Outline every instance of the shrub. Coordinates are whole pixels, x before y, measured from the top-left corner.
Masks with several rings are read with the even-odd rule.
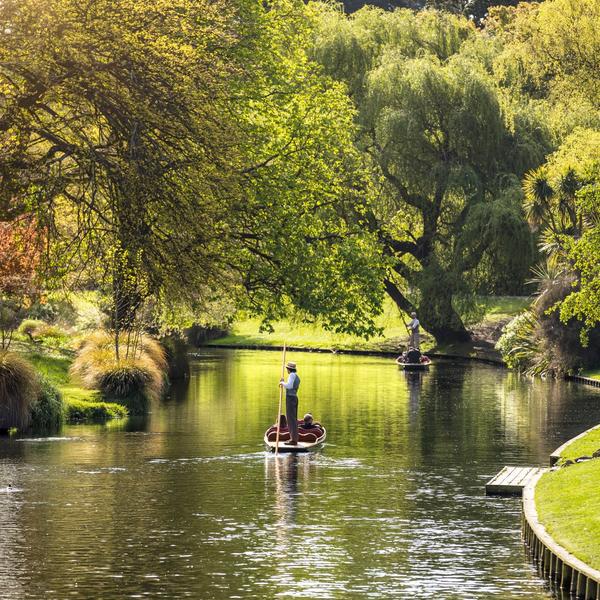
[[[544,341],[540,335],[540,322],[534,310],[526,310],[514,318],[503,328],[501,337],[495,347],[501,352],[505,362],[511,368],[530,374],[545,375],[549,370],[548,356],[544,350]]]
[[[49,324],[43,321],[35,319],[25,319],[20,325],[18,330],[21,334],[26,336],[33,342],[38,341],[42,341],[49,345],[60,345],[65,343],[68,339],[67,333],[58,326]]]
[[[190,371],[190,367],[188,353],[188,347],[184,339],[175,335],[170,335],[161,340],[165,353],[168,366],[168,373],[170,381],[182,379],[189,377]]]
[[[64,420],[64,406],[62,397],[59,391],[46,379],[42,377],[40,380],[40,390],[37,399],[31,404],[31,428],[38,430],[42,430],[53,431],[59,429]]]
[[[58,314],[56,307],[53,302],[46,301],[44,302],[36,302],[29,308],[27,312],[31,320],[47,322],[48,323],[52,323],[56,321]]]
[[[19,333],[28,337],[32,342],[39,331],[39,330],[45,326],[45,322],[35,319],[25,319],[21,324],[18,329]]]
[[[0,429],[8,429],[14,427],[21,429],[27,428],[31,421],[31,406],[38,396],[39,392],[39,383],[37,375],[34,369],[27,361],[15,354],[6,352],[0,352]]]
[[[101,402],[93,402],[76,399],[70,399],[65,406],[65,415],[68,422],[73,422],[104,421],[115,418],[123,418],[128,416],[128,412],[127,408],[117,403]]]
[[[167,367],[164,351],[157,341],[140,335],[134,344],[126,334],[120,335],[120,360],[115,357],[114,338],[107,332],[98,330],[84,340],[73,363],[71,371],[80,378],[83,384],[90,389],[99,389],[106,399],[114,400],[128,407],[131,414],[142,414],[147,411],[150,403],[160,398],[165,385],[165,371]]]
[[[68,334],[58,326],[46,324],[44,323],[37,332],[38,337],[42,339],[46,344],[51,345],[61,345],[67,342],[68,338]]]

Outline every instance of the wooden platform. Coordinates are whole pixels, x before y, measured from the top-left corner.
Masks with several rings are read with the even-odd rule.
[[[486,483],[486,495],[522,495],[523,489],[528,482],[536,475],[545,469],[537,467],[527,467],[505,466],[496,476]]]

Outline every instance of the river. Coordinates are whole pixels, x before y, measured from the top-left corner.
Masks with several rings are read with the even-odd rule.
[[[193,359],[191,380],[172,389],[169,397],[146,418],[93,426],[67,426],[53,437],[21,437],[0,439],[0,597],[12,600],[31,599],[224,598],[461,598],[553,598],[528,561],[520,539],[520,499],[485,497],[484,483],[504,465],[546,465],[549,453],[563,441],[600,421],[600,390],[564,382],[534,381],[492,366],[439,361],[427,373],[405,374],[388,358],[300,353],[288,355],[300,365],[300,412],[311,411],[329,430],[324,450],[308,455],[274,457],[263,452],[262,435],[276,415],[280,356],[277,352],[204,350]]]

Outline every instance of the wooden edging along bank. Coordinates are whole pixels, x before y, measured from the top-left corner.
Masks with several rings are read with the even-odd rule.
[[[548,579],[558,587],[577,597],[586,600],[600,600],[600,571],[592,568],[557,544],[539,521],[535,504],[535,487],[543,472],[533,478],[523,491],[523,538],[531,556],[538,568],[540,575]]]
[[[577,375],[569,375],[565,376],[565,380],[573,381],[587,385],[590,385],[596,387],[600,387],[600,380],[585,377]]]
[[[342,354],[364,356],[398,357],[399,351],[370,350],[350,349],[313,348],[290,346],[286,346],[287,351],[294,352],[319,353],[330,354]],[[426,352],[425,354],[432,358],[438,358],[446,360],[463,360],[479,362],[506,368],[504,361],[483,357]],[[284,346],[274,346],[243,344],[235,345],[208,343],[200,347],[205,348],[255,350],[276,351],[281,352]]]

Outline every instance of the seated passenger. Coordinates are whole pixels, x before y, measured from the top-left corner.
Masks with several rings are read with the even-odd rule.
[[[304,430],[308,430],[312,429],[319,428],[318,424],[314,422],[313,417],[310,413],[308,413],[304,415],[303,421],[300,425],[300,428]]]
[[[399,364],[403,364],[403,363],[407,362],[407,352],[403,352],[396,360],[396,363]]]
[[[410,347],[407,353],[406,354],[406,362],[413,364],[414,363],[420,363],[421,355],[420,351],[416,348]]]

